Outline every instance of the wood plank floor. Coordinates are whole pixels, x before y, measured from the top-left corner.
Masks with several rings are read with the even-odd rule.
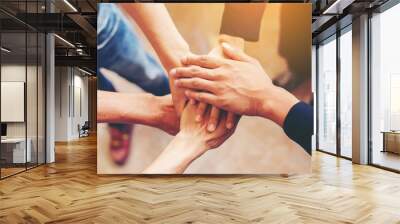
[[[400,175],[368,166],[352,165],[350,161],[340,159],[318,152],[313,155],[313,174],[286,177],[276,176],[191,176],[187,177],[167,176],[148,177],[123,175],[107,176],[97,176],[96,171],[96,138],[90,137],[67,144],[57,144],[56,163],[40,167],[0,181],[0,223],[178,223],[387,223],[400,223]]]

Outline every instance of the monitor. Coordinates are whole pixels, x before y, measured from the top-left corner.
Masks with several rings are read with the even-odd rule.
[[[1,136],[7,136],[7,124],[3,123],[1,123]]]

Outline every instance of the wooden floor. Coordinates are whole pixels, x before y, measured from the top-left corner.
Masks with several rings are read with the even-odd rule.
[[[167,176],[148,177],[138,176],[97,176],[96,171],[96,138],[90,137],[80,141],[57,145],[56,163],[40,167],[0,181],[0,223],[41,223],[45,222],[56,223],[375,223],[400,223],[400,175],[372,167],[353,165],[348,161],[317,152],[313,157],[313,174],[307,175],[284,177],[278,176],[191,176],[187,177]]]
[[[2,178],[5,177],[21,172],[25,171],[26,169],[25,167],[21,168],[23,167],[13,168],[15,167],[7,168],[3,168],[5,167],[1,168],[1,176]]]

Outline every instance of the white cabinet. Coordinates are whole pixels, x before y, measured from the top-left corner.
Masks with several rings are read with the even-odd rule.
[[[32,143],[31,139],[28,138],[26,142],[27,143],[26,152],[25,149],[25,138],[8,138],[6,139],[2,139],[1,141],[2,147],[5,147],[4,151],[9,151],[8,155],[10,155],[8,159],[7,158],[5,159],[9,162],[16,163],[20,163],[31,162],[32,160],[32,152],[31,154]],[[11,153],[12,155],[12,162],[11,159]]]

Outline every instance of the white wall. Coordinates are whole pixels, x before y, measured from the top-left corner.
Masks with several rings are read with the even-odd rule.
[[[22,82],[26,83],[25,77],[26,73],[26,69],[25,65],[11,64],[1,65],[1,82]],[[25,137],[25,122],[7,122],[7,133],[8,137]],[[36,101],[32,98],[36,98],[36,89],[31,88],[27,88],[27,104]],[[35,124],[37,119],[36,114],[31,113],[27,113],[28,122],[35,121]],[[28,66],[27,69],[28,74],[36,73],[36,67]],[[29,85],[36,85],[36,81],[29,80]],[[28,129],[33,126],[34,125],[28,125]],[[7,110],[7,108],[1,108],[1,110]],[[33,105],[29,105],[36,107],[36,103]],[[36,127],[33,128],[36,129]]]
[[[68,110],[69,106],[68,102],[69,98],[68,93],[69,84],[68,67],[56,67],[55,70],[55,141],[68,141],[68,118],[69,114]]]
[[[36,157],[39,158],[39,163],[44,163],[45,143],[44,136],[45,132],[44,128],[45,124],[44,115],[44,83],[43,81],[44,75],[40,66],[38,67],[29,65],[25,68],[25,64],[3,64],[1,67],[1,82],[22,82],[26,84],[26,108],[24,102],[20,112],[27,115],[26,121],[18,122],[6,122],[7,126],[7,137],[12,138],[24,138],[25,134],[29,140],[31,151],[32,149],[32,161],[36,162]],[[1,109],[3,112],[7,110],[13,110],[9,107],[7,108],[3,107]],[[24,89],[18,91],[22,94],[24,94]],[[2,98],[7,98],[7,95],[2,95]],[[38,157],[36,153],[40,153]],[[12,113],[14,111],[7,111]],[[2,92],[4,94],[3,89]]]
[[[82,76],[82,73],[78,73],[78,76],[76,73],[77,70],[75,70],[74,81],[73,86],[74,84],[74,93],[73,91],[74,96],[73,97],[75,105],[73,109],[73,113],[75,111],[72,121],[72,126],[71,135],[75,137],[78,137],[79,133],[77,128],[78,124],[83,125],[85,121],[88,121],[88,77],[86,76]]]
[[[56,85],[55,98],[55,127],[56,131],[55,136],[55,141],[69,141],[79,138],[78,125],[83,125],[88,119],[88,78],[81,72],[78,69],[70,67],[56,67],[56,80],[55,87]]]

